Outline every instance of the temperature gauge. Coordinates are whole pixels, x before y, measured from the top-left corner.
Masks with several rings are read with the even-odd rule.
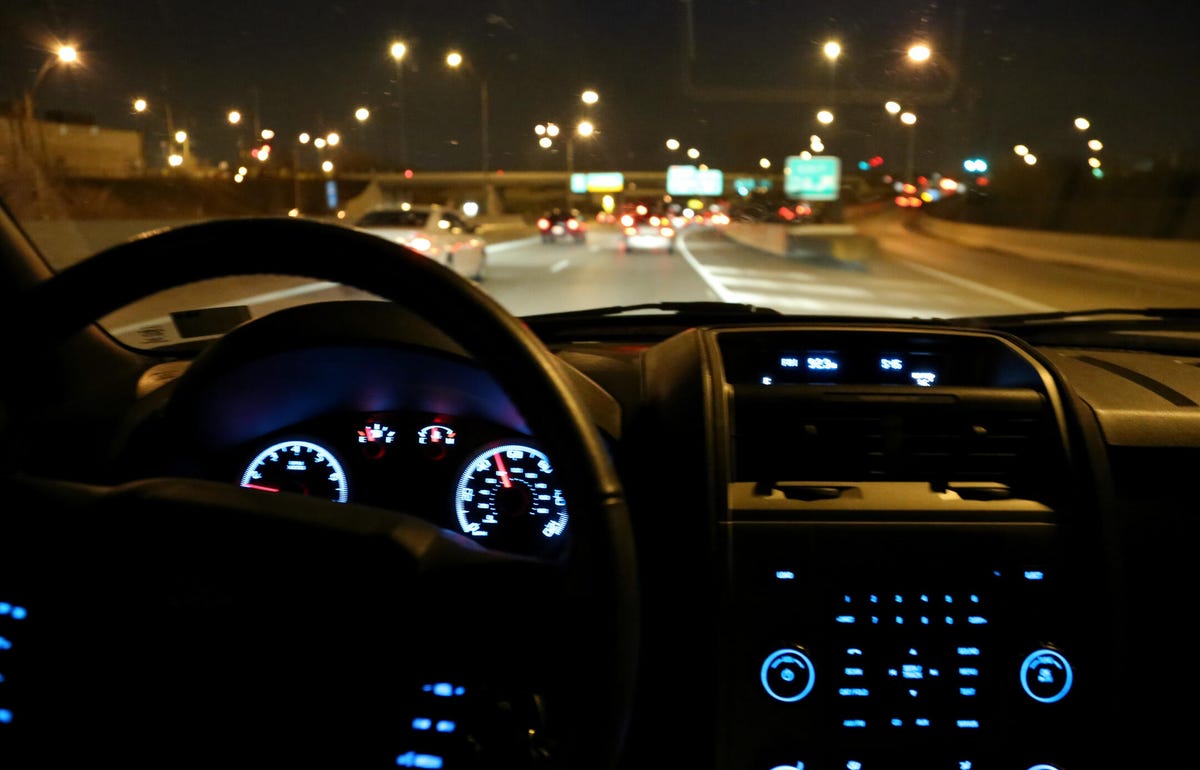
[[[439,460],[445,457],[449,447],[454,446],[458,435],[450,426],[434,424],[419,429],[417,436],[417,443],[424,448],[428,456],[435,460]]]

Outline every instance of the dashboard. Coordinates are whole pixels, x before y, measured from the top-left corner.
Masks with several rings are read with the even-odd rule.
[[[1181,634],[1184,626],[1167,586],[1187,580],[1186,544],[1195,535],[1179,480],[1190,459],[1200,459],[1200,428],[1190,411],[1200,400],[1196,358],[1087,348],[1036,347],[1005,333],[917,324],[789,322],[703,325],[620,339],[546,337],[594,417],[626,487],[638,551],[643,623],[637,708],[631,722],[628,766],[668,753],[682,765],[759,770],[928,768],[1048,770],[1101,766],[1132,737],[1185,729],[1184,714],[1135,706],[1166,701],[1177,682],[1136,668],[1132,628],[1149,639]],[[194,362],[172,362],[142,375],[148,384],[120,439],[115,466],[125,478],[183,474],[273,494],[289,491],[411,513],[489,548],[554,561],[571,545],[571,497],[550,452],[491,374],[419,323],[382,328],[368,302],[279,312],[235,331]],[[699,727],[686,742],[671,739],[663,714]],[[1165,738],[1140,756],[1171,757],[1179,745]],[[1098,729],[1124,736],[1116,748],[1094,738]],[[442,755],[414,733],[420,757]]]

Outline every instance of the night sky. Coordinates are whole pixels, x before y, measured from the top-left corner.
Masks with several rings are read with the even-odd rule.
[[[223,118],[234,106],[291,141],[300,130],[341,132],[345,153],[358,152],[418,169],[478,169],[480,162],[480,87],[473,74],[447,70],[442,57],[456,47],[488,81],[492,167],[518,170],[564,168],[564,154],[538,149],[533,124],[550,120],[566,126],[588,113],[602,134],[575,147],[578,168],[654,169],[685,160],[662,146],[669,135],[702,150],[702,161],[719,168],[752,169],[763,154],[777,161],[806,147],[810,133],[821,134],[829,151],[848,158],[902,155],[906,134],[881,108],[886,93],[917,113],[916,151],[922,168],[956,167],[965,156],[1006,156],[1019,141],[1046,157],[1081,152],[1081,135],[1071,126],[1075,115],[1087,115],[1105,146],[1106,163],[1195,159],[1200,149],[1200,14],[1196,3],[1147,1],[1123,3],[933,0],[914,4],[894,1],[694,0],[689,4],[676,0],[561,2],[542,0],[280,2],[232,0],[5,0],[0,11],[0,76],[6,100],[28,89],[52,39],[76,42],[87,67],[51,70],[38,92],[38,110],[59,109],[91,114],[102,124],[164,134],[168,102],[176,125],[191,133],[194,153],[211,161],[234,160],[238,134]],[[399,158],[396,70],[386,50],[394,38],[410,45],[402,81],[409,157]],[[917,68],[903,54],[918,39],[934,47],[934,60]],[[845,50],[832,74],[819,46],[834,36]],[[831,105],[839,117],[832,128],[817,125],[815,111]],[[129,104],[136,95],[151,100],[153,115],[132,115]],[[589,110],[577,98],[586,86],[600,91],[601,103]],[[360,128],[351,115],[360,104],[372,109],[372,119]]]

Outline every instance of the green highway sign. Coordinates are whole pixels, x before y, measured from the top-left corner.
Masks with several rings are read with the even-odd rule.
[[[812,201],[825,201],[838,200],[840,191],[841,171],[840,157],[832,156],[815,156],[806,159],[800,156],[788,156],[784,170],[784,192],[790,198]]]
[[[573,173],[570,178],[570,188],[572,193],[580,194],[589,193],[604,193],[621,192],[624,188],[624,177],[622,172],[596,172],[592,173]]]
[[[701,169],[692,165],[673,165],[668,167],[666,184],[668,194],[684,196],[689,195],[712,196],[719,196],[723,194],[724,183],[723,172],[716,169]]]

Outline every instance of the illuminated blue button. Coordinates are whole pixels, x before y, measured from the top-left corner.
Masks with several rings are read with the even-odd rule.
[[[949,625],[953,625],[954,621],[952,617],[950,616],[945,616],[945,624]]]
[[[927,718],[918,718],[915,720],[915,724],[920,727],[930,727],[930,720]]]
[[[412,728],[415,730],[424,731],[430,729],[432,725],[432,720],[428,718],[414,718],[412,722]]]
[[[972,603],[976,603],[976,604],[980,602],[978,595],[972,594],[971,594],[969,598],[970,602]]]
[[[898,594],[894,595],[894,602],[898,604],[899,604],[903,603],[903,599],[902,595]]]
[[[974,677],[979,675],[979,669],[972,667],[961,667],[958,669],[958,673],[963,676],[967,676]]]
[[[959,761],[959,770],[972,770],[973,766],[972,762],[968,760]]]
[[[422,768],[425,770],[437,770],[443,767],[444,761],[442,757],[437,755],[418,753],[410,751],[396,757],[396,765],[402,767],[407,767]]]
[[[760,671],[760,682],[767,694],[782,702],[796,702],[802,700],[812,691],[815,681],[815,672],[811,661],[806,654],[799,650],[784,648],[775,651],[766,657]]]
[[[902,666],[902,677],[906,679],[924,679],[924,671],[922,665],[907,664]]]
[[[869,596],[869,601],[872,603],[878,603],[878,598],[877,596],[873,594]]]
[[[866,721],[861,719],[845,719],[843,722],[843,726],[849,728],[866,728]]]
[[[1073,669],[1065,657],[1054,649],[1042,649],[1029,654],[1021,665],[1020,676],[1022,687],[1028,696],[1041,703],[1055,703],[1067,695],[1073,685]]]
[[[851,760],[846,762],[846,770],[862,770],[862,763],[855,760]]]
[[[859,656],[863,655],[863,651],[859,648],[852,648],[847,648],[846,652],[849,655],[855,655]]]
[[[898,624],[903,624],[903,618],[900,616],[895,616],[895,623]]]
[[[11,723],[13,720],[13,714],[11,710],[7,709],[0,709],[0,723]]]
[[[845,675],[850,676],[863,676],[864,672],[862,668],[850,667],[846,667],[844,670]]]
[[[789,570],[778,570],[774,573],[777,580],[794,580],[795,576],[794,572]]]
[[[450,683],[436,683],[433,687],[433,691],[434,695],[444,697],[450,697],[453,693],[453,687]]]
[[[836,622],[843,624],[851,624],[855,623],[855,616],[851,615],[840,615],[835,618]]]
[[[879,620],[880,619],[876,616],[872,616],[871,619],[872,624],[878,624]]]
[[[927,594],[921,594],[919,598],[921,602],[928,603],[929,599]]]
[[[436,731],[442,733],[451,733],[455,731],[456,727],[456,722],[449,720],[439,720],[436,725]]]
[[[980,655],[980,650],[976,647],[957,647],[957,654],[961,656],[976,656]]]
[[[917,650],[914,648],[909,648],[908,653],[911,656],[917,656],[918,654]]]
[[[974,615],[968,617],[967,622],[973,625],[980,625],[987,624],[988,622],[985,617]]]
[[[959,690],[961,696],[971,697],[976,695],[976,688],[972,687],[960,687]]]
[[[921,624],[925,625],[929,625],[930,622],[928,617],[926,616],[921,616],[920,619]]]
[[[7,615],[11,611],[12,607],[11,603],[4,602],[0,602],[0,615]]]
[[[902,726],[903,722],[900,718],[891,718],[890,722],[892,726],[898,727]]]
[[[27,617],[27,613],[25,607],[14,606],[11,611],[11,617],[15,620],[21,620]]]
[[[1024,573],[1024,579],[1032,581],[1039,581],[1044,579],[1044,573],[1039,570],[1026,570]]]
[[[846,697],[866,697],[870,694],[867,688],[840,688],[838,692],[839,696]]]
[[[0,637],[0,650],[8,650],[12,648],[12,643],[8,639],[4,637]]]
[[[979,728],[979,724],[978,720],[970,719],[961,719],[956,721],[956,726],[963,729],[975,729]]]
[[[953,601],[951,595],[944,595],[944,599],[945,603],[952,603]]]

